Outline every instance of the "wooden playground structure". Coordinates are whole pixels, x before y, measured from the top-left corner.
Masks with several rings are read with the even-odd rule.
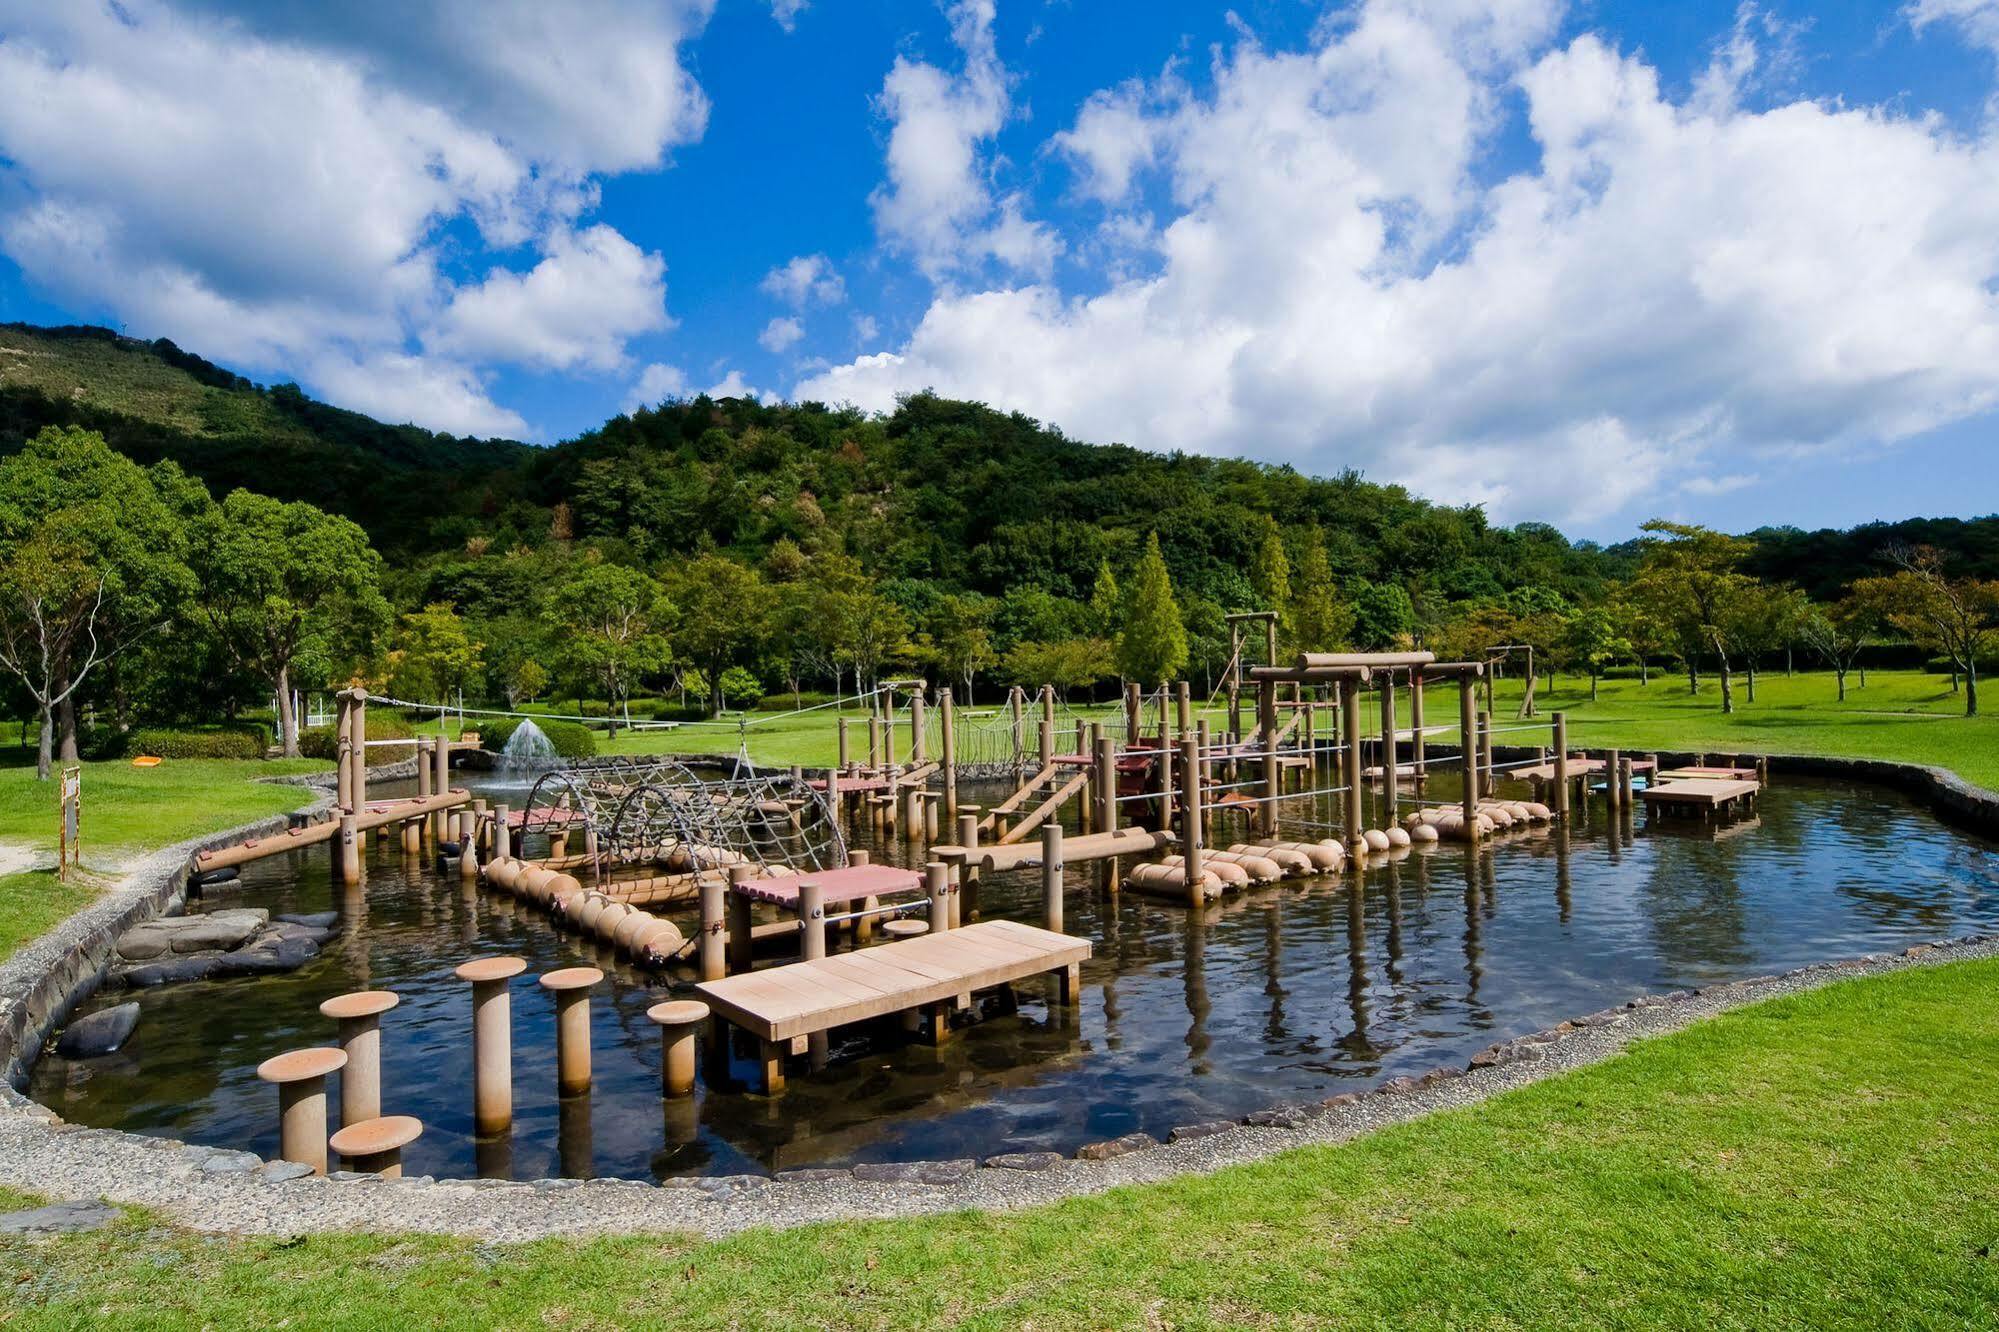
[[[1498,728],[1478,695],[1487,662],[1438,662],[1430,652],[1304,653],[1278,663],[1273,616],[1231,616],[1233,659],[1217,698],[1198,709],[1190,685],[1125,690],[1121,708],[1092,716],[1065,715],[1053,688],[1011,691],[1002,707],[970,716],[917,680],[884,686],[892,705],[838,721],[838,763],[814,775],[797,768],[705,778],[671,759],[603,759],[553,766],[537,776],[521,808],[475,800],[449,785],[450,743],[419,739],[415,797],[369,802],[366,751],[366,737],[366,694],[340,694],[337,802],[331,818],[197,858],[204,872],[336,839],[341,880],[359,882],[369,832],[397,826],[405,853],[422,853],[426,837],[463,878],[521,900],[642,967],[690,971],[698,1001],[684,1001],[674,1030],[708,1023],[711,1055],[727,1055],[731,1028],[749,1041],[763,1088],[781,1091],[788,1055],[824,1064],[834,1030],[883,1020],[930,1041],[948,1040],[954,1013],[1039,975],[1055,977],[1050,1013],[1071,1013],[1091,943],[1064,933],[1064,897],[1076,883],[1202,908],[1225,896],[1287,879],[1353,873],[1441,840],[1477,846],[1511,830],[1563,821],[1596,791],[1612,810],[1690,811],[1714,816],[1752,805],[1768,774],[1760,766],[1663,768],[1656,757],[1574,751],[1564,713]],[[983,918],[980,881],[1015,871],[1039,871],[1040,924]],[[1428,726],[1425,703],[1436,689],[1455,695],[1455,726]],[[900,851],[903,866],[877,862],[849,841],[849,830]],[[966,781],[1006,789],[988,808],[964,799]],[[1502,798],[1501,779],[1527,783],[1532,799]],[[1495,762],[1495,735],[1508,734],[1508,762]],[[1266,660],[1247,666],[1246,650],[1259,645]]]

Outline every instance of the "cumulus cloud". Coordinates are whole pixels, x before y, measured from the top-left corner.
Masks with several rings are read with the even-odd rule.
[[[788,33],[795,31],[797,18],[808,6],[808,0],[771,0],[772,17],[784,31]]]
[[[834,305],[845,299],[844,281],[824,253],[797,256],[768,272],[760,283],[760,291],[796,308],[803,308],[811,304]]]
[[[709,397],[718,399],[731,398],[745,398],[761,400],[766,396],[764,391],[749,385],[740,370],[730,369],[722,380],[708,387],[705,391]]]
[[[689,382],[683,370],[668,364],[655,362],[645,366],[625,400],[623,410],[628,414],[644,407],[654,406],[667,399],[686,396],[689,390]]]
[[[600,224],[579,232],[559,229],[544,247],[544,257],[526,274],[495,268],[481,284],[459,290],[426,340],[426,345],[481,361],[498,361],[545,369],[618,370],[625,362],[624,345],[632,336],[667,328],[663,258],[644,252],[612,228]]]
[[[1073,297],[1045,284],[940,292],[902,347],[821,371],[797,387],[801,397],[889,408],[896,393],[924,387],[1035,413],[1085,437],[1285,460],[1321,472],[1353,464],[1446,500],[1486,502],[1500,518],[1535,516],[1587,526],[1641,510],[1684,477],[1748,475],[1755,460],[1900,438],[1999,404],[1999,146],[1919,111],[1738,97],[1760,58],[1743,47],[1768,34],[1753,24],[1722,35],[1714,77],[1676,101],[1646,62],[1589,33],[1557,46],[1554,4],[1370,0],[1295,51],[1268,50],[1247,37],[1217,58],[1212,90],[1198,96],[1168,81],[1098,94],[1054,146],[1077,167],[1079,192],[1118,203],[1151,171],[1172,207],[1150,234],[1151,262]],[[1477,170],[1518,97],[1539,161],[1496,182]]]
[[[758,341],[764,349],[775,354],[784,352],[802,339],[805,334],[801,321],[792,317],[779,317],[771,320],[760,333]]]
[[[994,0],[956,0],[946,12],[964,67],[955,76],[931,64],[897,56],[876,104],[891,126],[886,153],[886,181],[870,196],[877,228],[890,247],[911,256],[923,274],[937,281],[993,258],[1009,267],[1044,277],[1062,245],[1052,229],[1024,217],[1018,196],[1010,196],[997,210],[989,188],[986,146],[1006,122],[1010,110],[1009,77],[997,54],[993,33]]]
[[[701,130],[706,104],[676,59],[678,44],[706,18],[707,2],[653,5],[594,3],[586,14],[528,3],[346,6],[124,3],[51,6],[0,0],[0,250],[52,296],[257,371],[297,374],[323,395],[343,396],[361,367],[384,367],[378,402],[424,424],[449,429],[520,419],[493,405],[468,357],[565,368],[617,366],[621,337],[661,326],[659,263],[607,228],[577,226],[596,198],[593,173],[647,165]],[[526,247],[535,260],[527,273],[498,270],[462,291],[445,270],[446,229],[465,224],[490,248]],[[574,306],[584,295],[607,302],[613,316],[604,330],[585,328]]]

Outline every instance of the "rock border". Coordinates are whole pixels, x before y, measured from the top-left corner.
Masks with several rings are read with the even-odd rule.
[[[280,829],[290,820],[281,816],[163,850],[142,861],[120,886],[0,967],[0,1183],[62,1201],[99,1199],[151,1207],[192,1230],[283,1237],[310,1232],[430,1233],[513,1242],[549,1236],[676,1231],[716,1238],[751,1228],[977,1209],[1013,1209],[1255,1161],[1301,1145],[1341,1143],[1372,1130],[1464,1105],[1615,1056],[1634,1040],[1673,1032],[1728,1009],[1850,978],[1999,955],[1999,934],[1974,935],[1663,995],[1649,996],[1488,1046],[1461,1068],[1452,1064],[1313,1103],[1276,1106],[1232,1120],[1176,1127],[1164,1143],[1143,1132],[1085,1145],[1070,1158],[1051,1152],[1006,1153],[983,1160],[920,1161],[662,1181],[619,1179],[518,1181],[401,1179],[335,1172],[324,1179],[250,1153],[67,1123],[17,1090],[48,1032],[96,988],[122,929],[182,904],[193,851]],[[1999,797],[1936,769],[1874,761],[1783,760],[1784,770],[1876,779],[1934,793],[1978,827],[1999,830]]]

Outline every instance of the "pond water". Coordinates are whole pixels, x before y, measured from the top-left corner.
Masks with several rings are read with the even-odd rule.
[[[323,850],[254,865],[195,909],[256,905],[280,912],[340,910],[342,934],[299,973],[100,995],[89,1008],[138,998],[144,1018],[127,1050],[107,1059],[71,1062],[47,1053],[32,1073],[32,1095],[72,1121],[276,1154],[276,1092],[254,1076],[260,1060],[295,1046],[333,1042],[318,1003],[350,989],[388,988],[403,1000],[383,1021],[384,1111],[419,1116],[426,1132],[406,1155],[410,1174],[658,1177],[1054,1149],[1300,1102],[1465,1059],[1484,1045],[1651,992],[1697,986],[1999,926],[1999,847],[1945,827],[1899,794],[1857,783],[1780,778],[1751,818],[1720,826],[1611,819],[1599,803],[1568,830],[1504,834],[1477,853],[1442,845],[1352,877],[1294,881],[1250,891],[1201,913],[1127,893],[1109,898],[1073,869],[1066,930],[1096,943],[1078,1013],[1052,1019],[1043,982],[1022,986],[1017,1014],[990,1012],[938,1049],[875,1031],[837,1041],[825,1072],[795,1068],[782,1098],[750,1094],[748,1060],[735,1064],[735,1082],[677,1102],[659,1098],[660,1041],[644,1010],[689,980],[648,976],[557,930],[539,912],[378,848],[361,889],[339,887]],[[515,1127],[506,1140],[479,1143],[471,1132],[470,992],[451,972],[469,956],[520,954],[530,970],[513,988]],[[607,970],[592,1007],[596,1086],[587,1098],[556,1096],[552,1003],[531,977],[580,962]],[[1040,923],[1039,877],[1023,874],[986,881],[983,913]]]

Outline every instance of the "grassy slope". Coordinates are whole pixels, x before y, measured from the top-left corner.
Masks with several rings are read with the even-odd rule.
[[[287,1317],[321,1326],[635,1325],[669,1320],[676,1326],[1377,1326],[1848,1327],[1984,1325],[1999,1302],[1999,1111],[1986,1093],[1999,1050],[1999,963],[1987,960],[1850,983],[1745,1009],[1479,1107],[1214,1175],[1021,1213],[834,1225],[705,1245],[655,1238],[543,1243],[511,1249],[449,1240],[346,1237],[223,1243],[131,1217],[110,1234],[39,1243],[0,1239],[18,1326],[79,1326],[138,1319],[157,1326],[274,1324]]]

